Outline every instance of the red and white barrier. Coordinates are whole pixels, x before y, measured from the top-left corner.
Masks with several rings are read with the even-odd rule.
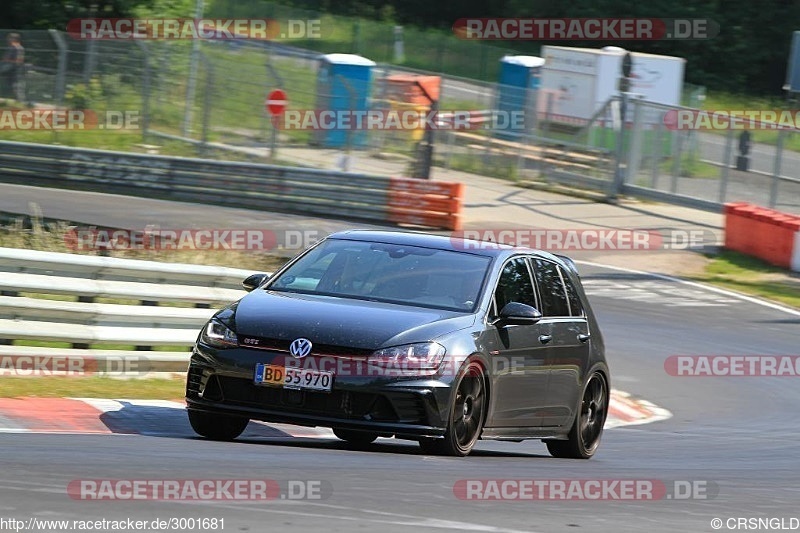
[[[725,203],[725,248],[759,258],[771,264],[796,271],[800,271],[800,216],[789,214],[743,202]]]

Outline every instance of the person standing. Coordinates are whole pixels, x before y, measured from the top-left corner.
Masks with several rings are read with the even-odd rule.
[[[7,38],[8,46],[2,57],[2,67],[0,70],[3,74],[5,95],[13,98],[21,102],[25,102],[24,87],[24,49],[21,43],[21,39],[19,33],[10,33]]]

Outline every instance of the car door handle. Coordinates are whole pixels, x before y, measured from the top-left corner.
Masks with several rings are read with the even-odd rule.
[[[578,333],[577,338],[581,343],[585,343],[586,342],[590,339],[590,335],[588,334],[579,334]]]
[[[552,335],[540,335],[538,338],[540,342],[540,343],[545,344],[549,343],[552,339]]]

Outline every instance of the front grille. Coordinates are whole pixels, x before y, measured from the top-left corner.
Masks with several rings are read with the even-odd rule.
[[[330,393],[302,390],[297,390],[255,385],[250,380],[220,376],[218,380],[225,403],[270,409],[278,409],[290,412],[345,418],[363,419],[370,411],[378,396],[374,394],[334,390]]]
[[[357,420],[367,420],[376,422],[426,424],[427,416],[423,398],[413,393],[387,393],[383,394],[336,390],[329,393],[305,390],[284,389],[279,387],[259,386],[247,379],[219,376],[212,376],[203,397],[207,398],[211,388],[220,395],[220,400],[226,404],[282,411],[288,414],[294,413]]]
[[[420,422],[426,420],[426,411],[421,397],[413,394],[398,394],[389,394],[389,398],[401,422]]]
[[[237,338],[239,346],[247,348],[283,352],[289,352],[289,347],[293,339],[289,340],[241,335]],[[337,356],[366,357],[372,353],[373,349],[357,348],[344,346],[325,344],[317,344],[312,341],[313,345],[311,355],[322,356]]]
[[[192,394],[196,395],[200,393],[201,389],[201,384],[203,376],[203,368],[197,365],[191,364],[188,371],[187,376],[187,394]]]
[[[207,400],[214,401],[219,401],[223,399],[223,395],[219,381],[219,377],[217,375],[213,375],[208,378],[205,386],[202,390],[202,397]]]

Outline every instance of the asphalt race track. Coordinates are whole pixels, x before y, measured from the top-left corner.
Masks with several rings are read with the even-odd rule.
[[[80,520],[224,517],[224,531],[417,531],[620,531],[679,532],[712,531],[713,518],[766,517],[787,519],[800,516],[797,480],[800,474],[797,446],[800,434],[796,416],[799,394],[797,377],[674,377],[665,372],[664,362],[670,355],[797,355],[800,332],[800,314],[671,280],[580,263],[582,274],[605,336],[614,386],[669,409],[674,417],[663,422],[607,430],[597,456],[589,461],[552,459],[541,443],[480,443],[470,457],[459,459],[423,455],[414,443],[383,439],[363,451],[352,451],[335,439],[251,435],[232,443],[211,442],[188,436],[183,425],[162,436],[1,433],[0,517]],[[254,479],[275,479],[282,486],[290,480],[318,480],[326,487],[323,500],[245,502],[86,501],[70,499],[66,487],[74,479]],[[706,483],[705,498],[645,500],[465,501],[454,496],[453,485],[465,479],[610,480],[655,480],[671,487],[675,481]]]

